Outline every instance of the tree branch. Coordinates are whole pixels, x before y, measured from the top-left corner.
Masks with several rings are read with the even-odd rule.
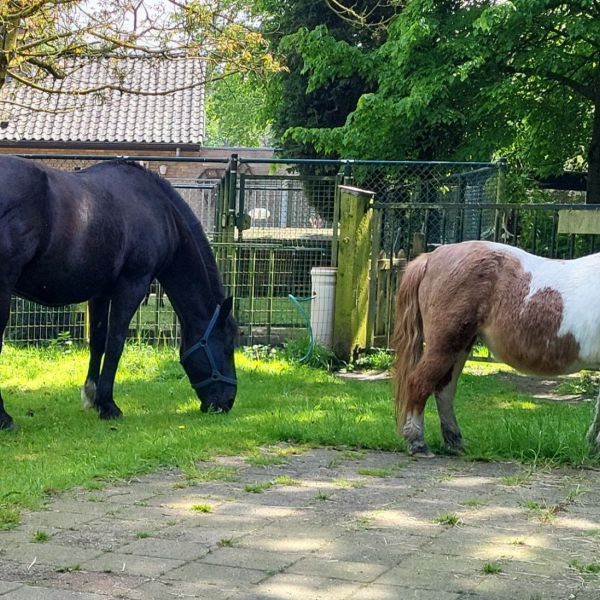
[[[544,69],[536,69],[524,67],[516,67],[509,65],[505,65],[504,70],[511,74],[520,74],[539,77],[551,80],[563,84],[589,100],[595,101],[598,93],[596,89],[595,85],[587,86],[569,77],[553,71]]]
[[[205,79],[195,81],[194,83],[187,85],[174,87],[167,90],[156,91],[152,91],[130,88],[124,85],[107,83],[96,86],[71,90],[51,88],[35,82],[9,69],[8,74],[18,82],[39,91],[54,95],[64,95],[72,97],[84,96],[110,90],[128,94],[143,96],[164,96],[191,89],[198,87],[207,83]]]

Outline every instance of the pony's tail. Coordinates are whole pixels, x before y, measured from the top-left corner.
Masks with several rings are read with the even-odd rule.
[[[422,356],[423,350],[423,328],[418,296],[419,287],[425,275],[426,271],[428,256],[423,254],[408,265],[403,275],[398,289],[396,301],[396,321],[392,339],[392,346],[395,350],[396,354],[394,369],[395,412],[398,431],[401,433],[406,420],[406,412],[408,397],[408,377]]]

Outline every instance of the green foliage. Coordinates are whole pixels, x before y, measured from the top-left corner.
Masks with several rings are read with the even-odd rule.
[[[271,145],[270,123],[265,111],[268,80],[237,73],[214,81],[206,91],[206,145],[213,146],[232,146],[261,147]]]
[[[213,510],[212,506],[208,504],[193,504],[189,509],[195,512],[206,513],[211,513]]]
[[[370,369],[383,371],[387,371],[392,368],[394,361],[394,357],[392,353],[382,349],[378,349],[374,352],[360,355],[353,364],[354,367],[361,369]]]
[[[600,384],[600,379],[597,374],[589,373],[584,373],[575,377],[570,377],[561,381],[556,390],[557,393],[566,395],[575,394],[584,396],[590,398],[598,397]]]
[[[0,531],[5,530],[11,529],[17,526],[20,522],[20,518],[19,511],[13,507],[0,504]]]
[[[309,341],[307,336],[288,341],[285,345],[282,352],[282,357],[286,360],[294,362],[298,362],[307,357],[303,362],[308,366],[328,370],[333,370],[339,366],[339,362],[332,351],[315,341],[312,352],[308,355],[309,345]]]
[[[299,30],[293,37],[295,50],[300,54],[298,70],[306,80],[305,91],[331,93],[331,81],[343,81],[352,65],[364,83],[359,97],[350,96],[355,103],[339,122],[308,120],[288,124],[285,135],[300,144],[311,146],[323,153],[374,159],[442,159],[487,160],[493,155],[503,155],[538,176],[560,172],[565,167],[584,168],[592,157],[600,169],[600,126],[592,141],[592,116],[595,108],[600,111],[600,97],[596,94],[600,83],[600,4],[586,0],[536,0],[445,2],[409,0],[402,12],[392,19],[383,43],[367,45],[350,44],[322,25]]]
[[[37,531],[33,534],[31,542],[36,543],[43,543],[49,541],[50,537],[51,536],[47,533],[42,531]]]
[[[149,532],[145,531],[139,531],[135,533],[135,537],[138,539],[144,539],[149,538],[151,534]]]
[[[439,524],[446,525],[452,527],[459,525],[461,523],[461,519],[456,514],[452,513],[445,513],[439,515],[435,518],[435,522]]]
[[[277,477],[273,480],[276,485],[290,486],[300,486],[302,485],[301,481],[290,476],[286,475],[282,475]]]
[[[569,563],[569,565],[581,573],[592,574],[596,574],[600,573],[600,563],[590,563],[586,564],[581,562],[577,560],[574,560]]]
[[[269,481],[264,482],[257,482],[253,484],[246,484],[244,488],[246,492],[253,493],[261,493],[273,487],[273,483]]]
[[[483,573],[488,574],[498,574],[502,573],[503,569],[498,565],[495,563],[486,563],[482,568]]]
[[[283,1],[265,0],[261,4],[271,15],[263,28],[275,51],[281,56],[287,68],[272,79],[270,89],[270,110],[273,120],[273,129],[281,155],[291,157],[313,157],[324,150],[313,141],[286,133],[298,127],[321,128],[334,128],[343,126],[362,94],[371,89],[371,71],[365,61],[371,60],[364,50],[379,46],[386,37],[385,27],[377,26],[396,12],[398,3],[381,3],[374,0],[356,0],[351,7],[358,13],[367,14],[367,27],[359,27],[333,10],[327,3],[310,0]],[[339,148],[328,148],[327,154],[339,157]]]

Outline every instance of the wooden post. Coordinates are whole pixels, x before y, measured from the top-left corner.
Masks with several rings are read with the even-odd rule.
[[[425,237],[424,233],[416,232],[413,235],[411,255],[413,259],[426,252]]]
[[[333,349],[338,358],[348,361],[357,348],[366,348],[369,293],[369,261],[371,253],[372,213],[370,206],[374,193],[349,186],[340,186],[340,216],[338,262],[334,324]]]

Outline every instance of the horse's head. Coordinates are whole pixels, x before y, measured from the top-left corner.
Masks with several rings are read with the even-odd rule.
[[[236,333],[236,326],[231,314],[232,304],[232,298],[227,298],[222,304],[217,306],[211,318],[207,323],[200,340],[181,352],[180,360],[201,402],[201,411],[228,412],[234,404],[237,388],[237,383],[234,359],[234,344]]]

